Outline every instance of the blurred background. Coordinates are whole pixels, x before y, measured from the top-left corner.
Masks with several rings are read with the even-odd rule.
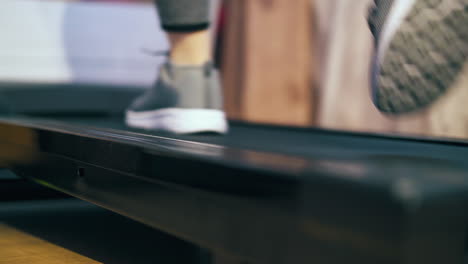
[[[366,18],[372,0],[218,0],[213,2],[213,40],[217,63],[223,74],[226,110],[231,119],[270,124],[322,127],[331,129],[456,138],[468,138],[468,110],[464,104],[468,100],[467,77],[460,78],[443,98],[424,111],[394,119],[381,114],[373,106],[370,98],[369,77],[371,57],[374,51],[371,34],[368,28]],[[166,58],[149,55],[146,51],[168,50],[168,45],[159,23],[152,1],[120,0],[52,1],[48,0],[1,0],[0,8],[0,99],[9,103],[14,112],[21,112],[99,111],[103,109],[117,113],[125,108],[126,104],[144,89],[150,86],[156,77],[158,67]],[[56,101],[57,95],[65,99]]]

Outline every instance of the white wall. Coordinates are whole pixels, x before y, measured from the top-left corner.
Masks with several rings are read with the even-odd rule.
[[[79,2],[68,3],[56,1],[18,0],[0,0],[0,81],[43,82],[82,82],[148,85],[155,79],[158,66],[165,58],[156,58],[142,52],[144,48],[154,50],[168,50],[168,45],[163,33],[159,28],[159,23],[154,7],[148,4],[119,4]]]

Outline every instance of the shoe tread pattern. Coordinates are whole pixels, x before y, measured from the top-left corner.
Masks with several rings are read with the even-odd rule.
[[[413,8],[393,38],[385,55],[383,62],[380,66],[375,101],[376,105],[381,111],[392,114],[412,112],[428,106],[445,93],[454,81],[464,65],[468,55],[468,0],[418,0]]]

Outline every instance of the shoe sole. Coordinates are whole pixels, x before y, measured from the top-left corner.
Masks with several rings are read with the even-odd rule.
[[[388,18],[388,22],[382,31],[383,37],[377,53],[376,67],[373,84],[373,97],[375,105],[380,111],[390,114],[400,114],[412,112],[427,107],[447,91],[465,64],[468,51],[468,32],[466,28],[468,21],[468,16],[467,12],[468,0],[399,0],[393,6]]]
[[[220,110],[204,109],[194,109],[172,108],[142,112],[126,111],[126,124],[130,127],[148,130],[160,131],[164,131],[179,134],[187,134],[207,132],[211,132],[223,134],[227,133],[228,129],[228,123],[224,112]]]

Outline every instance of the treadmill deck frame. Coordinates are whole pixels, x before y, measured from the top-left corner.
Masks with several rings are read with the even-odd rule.
[[[163,135],[146,134],[30,118],[0,119],[0,161],[19,175],[119,213],[218,253],[237,257],[255,263],[439,263],[462,263],[465,254],[466,208],[466,192],[468,185],[468,169],[464,162],[468,149],[461,143],[448,144],[406,141],[402,139],[381,138],[382,144],[407,144],[428,152],[411,160],[411,151],[398,150],[388,155],[363,155],[358,146],[342,146],[343,152],[335,158],[328,152],[305,155],[269,151],[269,146],[252,150],[242,146],[214,144]],[[329,136],[338,140],[353,141],[359,134],[341,133]],[[436,151],[451,153],[445,161]],[[268,128],[262,134],[274,133],[274,128]],[[327,131],[315,130],[316,136]],[[252,133],[259,127],[251,126]]]

